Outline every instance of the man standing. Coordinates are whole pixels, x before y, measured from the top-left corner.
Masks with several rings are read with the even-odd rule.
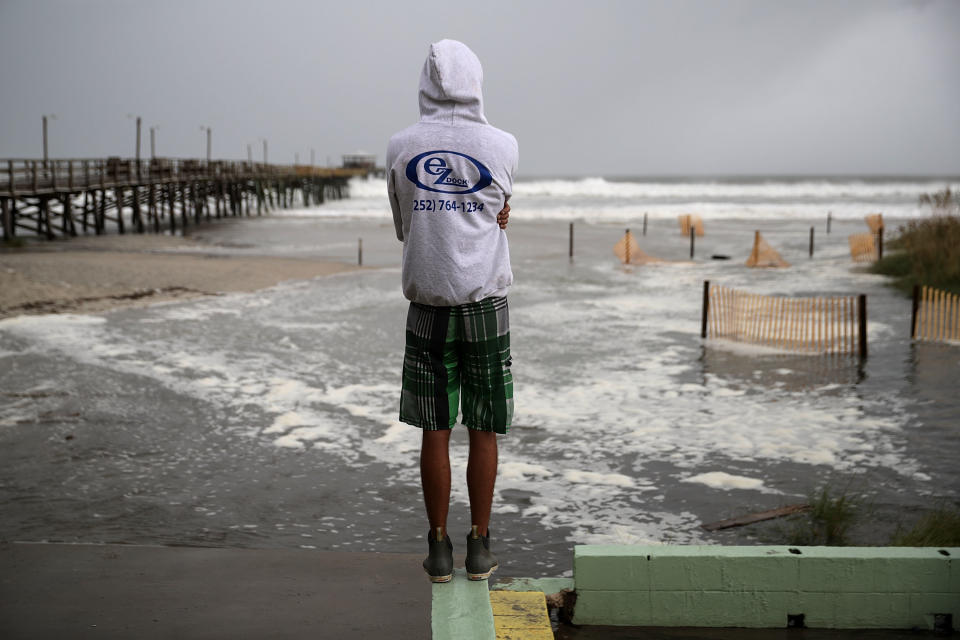
[[[466,45],[450,39],[431,44],[419,83],[420,121],[391,137],[386,156],[388,191],[398,239],[403,242],[402,289],[409,301],[399,420],[423,429],[420,465],[424,500],[429,521],[428,542],[429,554],[423,564],[432,582],[449,582],[453,573],[452,544],[446,531],[451,481],[448,444],[461,404],[470,444],[467,472],[472,528],[467,537],[466,571],[470,580],[486,579],[499,564],[490,547],[488,527],[497,467],[497,434],[505,434],[512,421],[513,405],[507,291],[513,280],[505,229],[519,149],[513,136],[488,124],[483,112],[482,69],[478,58]]]

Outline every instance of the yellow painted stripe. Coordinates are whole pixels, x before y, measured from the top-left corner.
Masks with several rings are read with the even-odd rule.
[[[554,636],[551,628],[544,593],[537,591],[526,592],[506,591],[491,591],[489,596],[494,619],[497,640],[553,640]]]

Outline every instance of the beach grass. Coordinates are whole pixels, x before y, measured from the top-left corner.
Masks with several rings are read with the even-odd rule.
[[[850,529],[855,523],[863,510],[863,499],[847,491],[834,491],[827,484],[809,498],[810,509],[793,520],[792,527],[786,533],[788,544],[799,546],[845,546],[850,543],[848,536]]]
[[[872,272],[893,277],[893,286],[910,296],[915,285],[925,285],[960,294],[960,241],[960,194],[953,193],[948,189],[921,197],[920,203],[931,207],[933,215],[928,218],[912,221],[900,227],[897,236],[888,243],[890,253],[873,265]]]
[[[918,547],[941,546],[955,547],[960,546],[960,510],[942,505],[925,515],[908,530],[898,529],[891,542],[891,546],[905,546]]]

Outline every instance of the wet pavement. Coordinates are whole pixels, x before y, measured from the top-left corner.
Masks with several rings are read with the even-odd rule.
[[[46,639],[120,638],[127,639],[216,638],[337,639],[389,638],[419,640],[430,637],[431,590],[420,565],[420,555],[314,552],[302,550],[261,550],[103,545],[0,544],[0,637]]]

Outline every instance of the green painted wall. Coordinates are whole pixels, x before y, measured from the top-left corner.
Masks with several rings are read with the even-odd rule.
[[[805,626],[815,628],[933,628],[934,614],[952,614],[955,627],[960,619],[960,548],[835,547],[586,545],[575,547],[574,577],[577,594],[574,622],[578,624],[657,626],[748,627],[786,627],[788,615],[803,614]]]

